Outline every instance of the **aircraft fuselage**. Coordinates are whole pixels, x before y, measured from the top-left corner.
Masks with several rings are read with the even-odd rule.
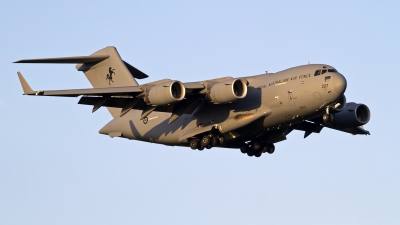
[[[255,76],[243,77],[248,83],[247,94],[245,98],[229,104],[214,104],[204,101],[191,115],[185,114],[172,124],[167,124],[172,113],[154,112],[140,121],[142,110],[132,110],[124,116],[113,119],[98,132],[102,134],[107,134],[111,136],[119,136],[125,138],[169,145],[188,146],[188,138],[200,131],[208,132],[212,129],[223,133],[228,142],[245,141],[261,135],[271,136],[277,130],[284,129],[302,121],[321,116],[325,111],[327,106],[334,104],[338,99],[342,97],[346,89],[346,79],[331,66],[320,64],[315,64],[295,67],[275,73],[268,73]],[[268,141],[272,143],[280,141],[278,136]]]

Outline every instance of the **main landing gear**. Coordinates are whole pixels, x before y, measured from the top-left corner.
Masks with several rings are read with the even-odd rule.
[[[256,141],[248,144],[247,143],[243,144],[240,148],[240,151],[244,154],[246,154],[251,157],[251,156],[260,157],[263,153],[267,153],[271,154],[275,151],[275,147],[273,144],[269,143],[263,143]]]
[[[215,146],[221,146],[225,144],[225,139],[222,135],[208,134],[206,135],[205,135],[200,138],[194,138],[190,139],[189,144],[189,145],[191,149],[195,150],[197,149],[201,151],[205,149],[204,148],[210,149]]]

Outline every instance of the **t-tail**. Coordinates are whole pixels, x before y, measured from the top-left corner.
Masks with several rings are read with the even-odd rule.
[[[119,87],[134,86],[139,86],[135,78],[139,79],[143,79],[149,76],[122,60],[116,48],[112,46],[109,46],[98,51],[89,56],[81,56],[69,57],[53,58],[31,59],[19,60],[14,63],[70,63],[75,64],[77,62],[76,69],[83,72],[91,84],[95,88]],[[120,109],[107,107],[111,114],[114,118],[120,116]]]

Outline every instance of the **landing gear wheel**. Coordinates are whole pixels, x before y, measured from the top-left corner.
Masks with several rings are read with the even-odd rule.
[[[262,154],[261,150],[257,150],[259,151],[255,151],[254,156],[256,157],[260,157]]]
[[[262,146],[260,142],[254,142],[252,145],[254,150],[258,151],[259,150],[263,147]]]
[[[328,123],[326,122],[330,122],[330,115],[325,113],[326,114],[323,114],[322,118],[323,122]]]
[[[268,147],[266,146],[264,146],[262,150],[262,153],[266,153],[268,151]]]
[[[273,144],[269,144],[268,149],[267,153],[268,152],[270,154],[274,153],[275,149],[275,146]]]
[[[212,148],[211,144],[210,144],[206,146],[207,149],[211,149]]]
[[[200,151],[204,150],[205,146],[202,141],[200,141],[198,146],[198,150],[200,150]]]
[[[205,135],[204,135],[201,140],[201,142],[204,146],[208,146],[210,144],[210,140],[209,136]]]
[[[245,144],[241,146],[240,149],[240,150],[243,154],[247,153],[248,146]]]
[[[198,143],[197,139],[193,138],[194,139],[191,139],[189,143],[190,147],[190,148],[194,150],[198,148]]]
[[[322,117],[323,122],[328,123],[329,123],[333,122],[334,118],[334,115],[332,114],[324,114]]]
[[[212,136],[211,139],[211,146],[217,146],[218,144],[218,138],[216,136]]]
[[[225,144],[225,140],[224,136],[220,135],[219,137],[218,135],[218,141],[220,146],[223,146]]]
[[[251,157],[252,156],[253,156],[255,152],[254,151],[253,149],[249,148],[247,152],[247,155]]]

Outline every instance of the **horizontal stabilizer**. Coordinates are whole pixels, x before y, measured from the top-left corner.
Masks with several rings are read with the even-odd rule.
[[[109,55],[94,55],[92,56],[79,56],[69,57],[49,58],[29,59],[25,59],[16,61],[13,63],[63,63],[67,64],[86,63],[90,63],[99,62],[109,58]]]

